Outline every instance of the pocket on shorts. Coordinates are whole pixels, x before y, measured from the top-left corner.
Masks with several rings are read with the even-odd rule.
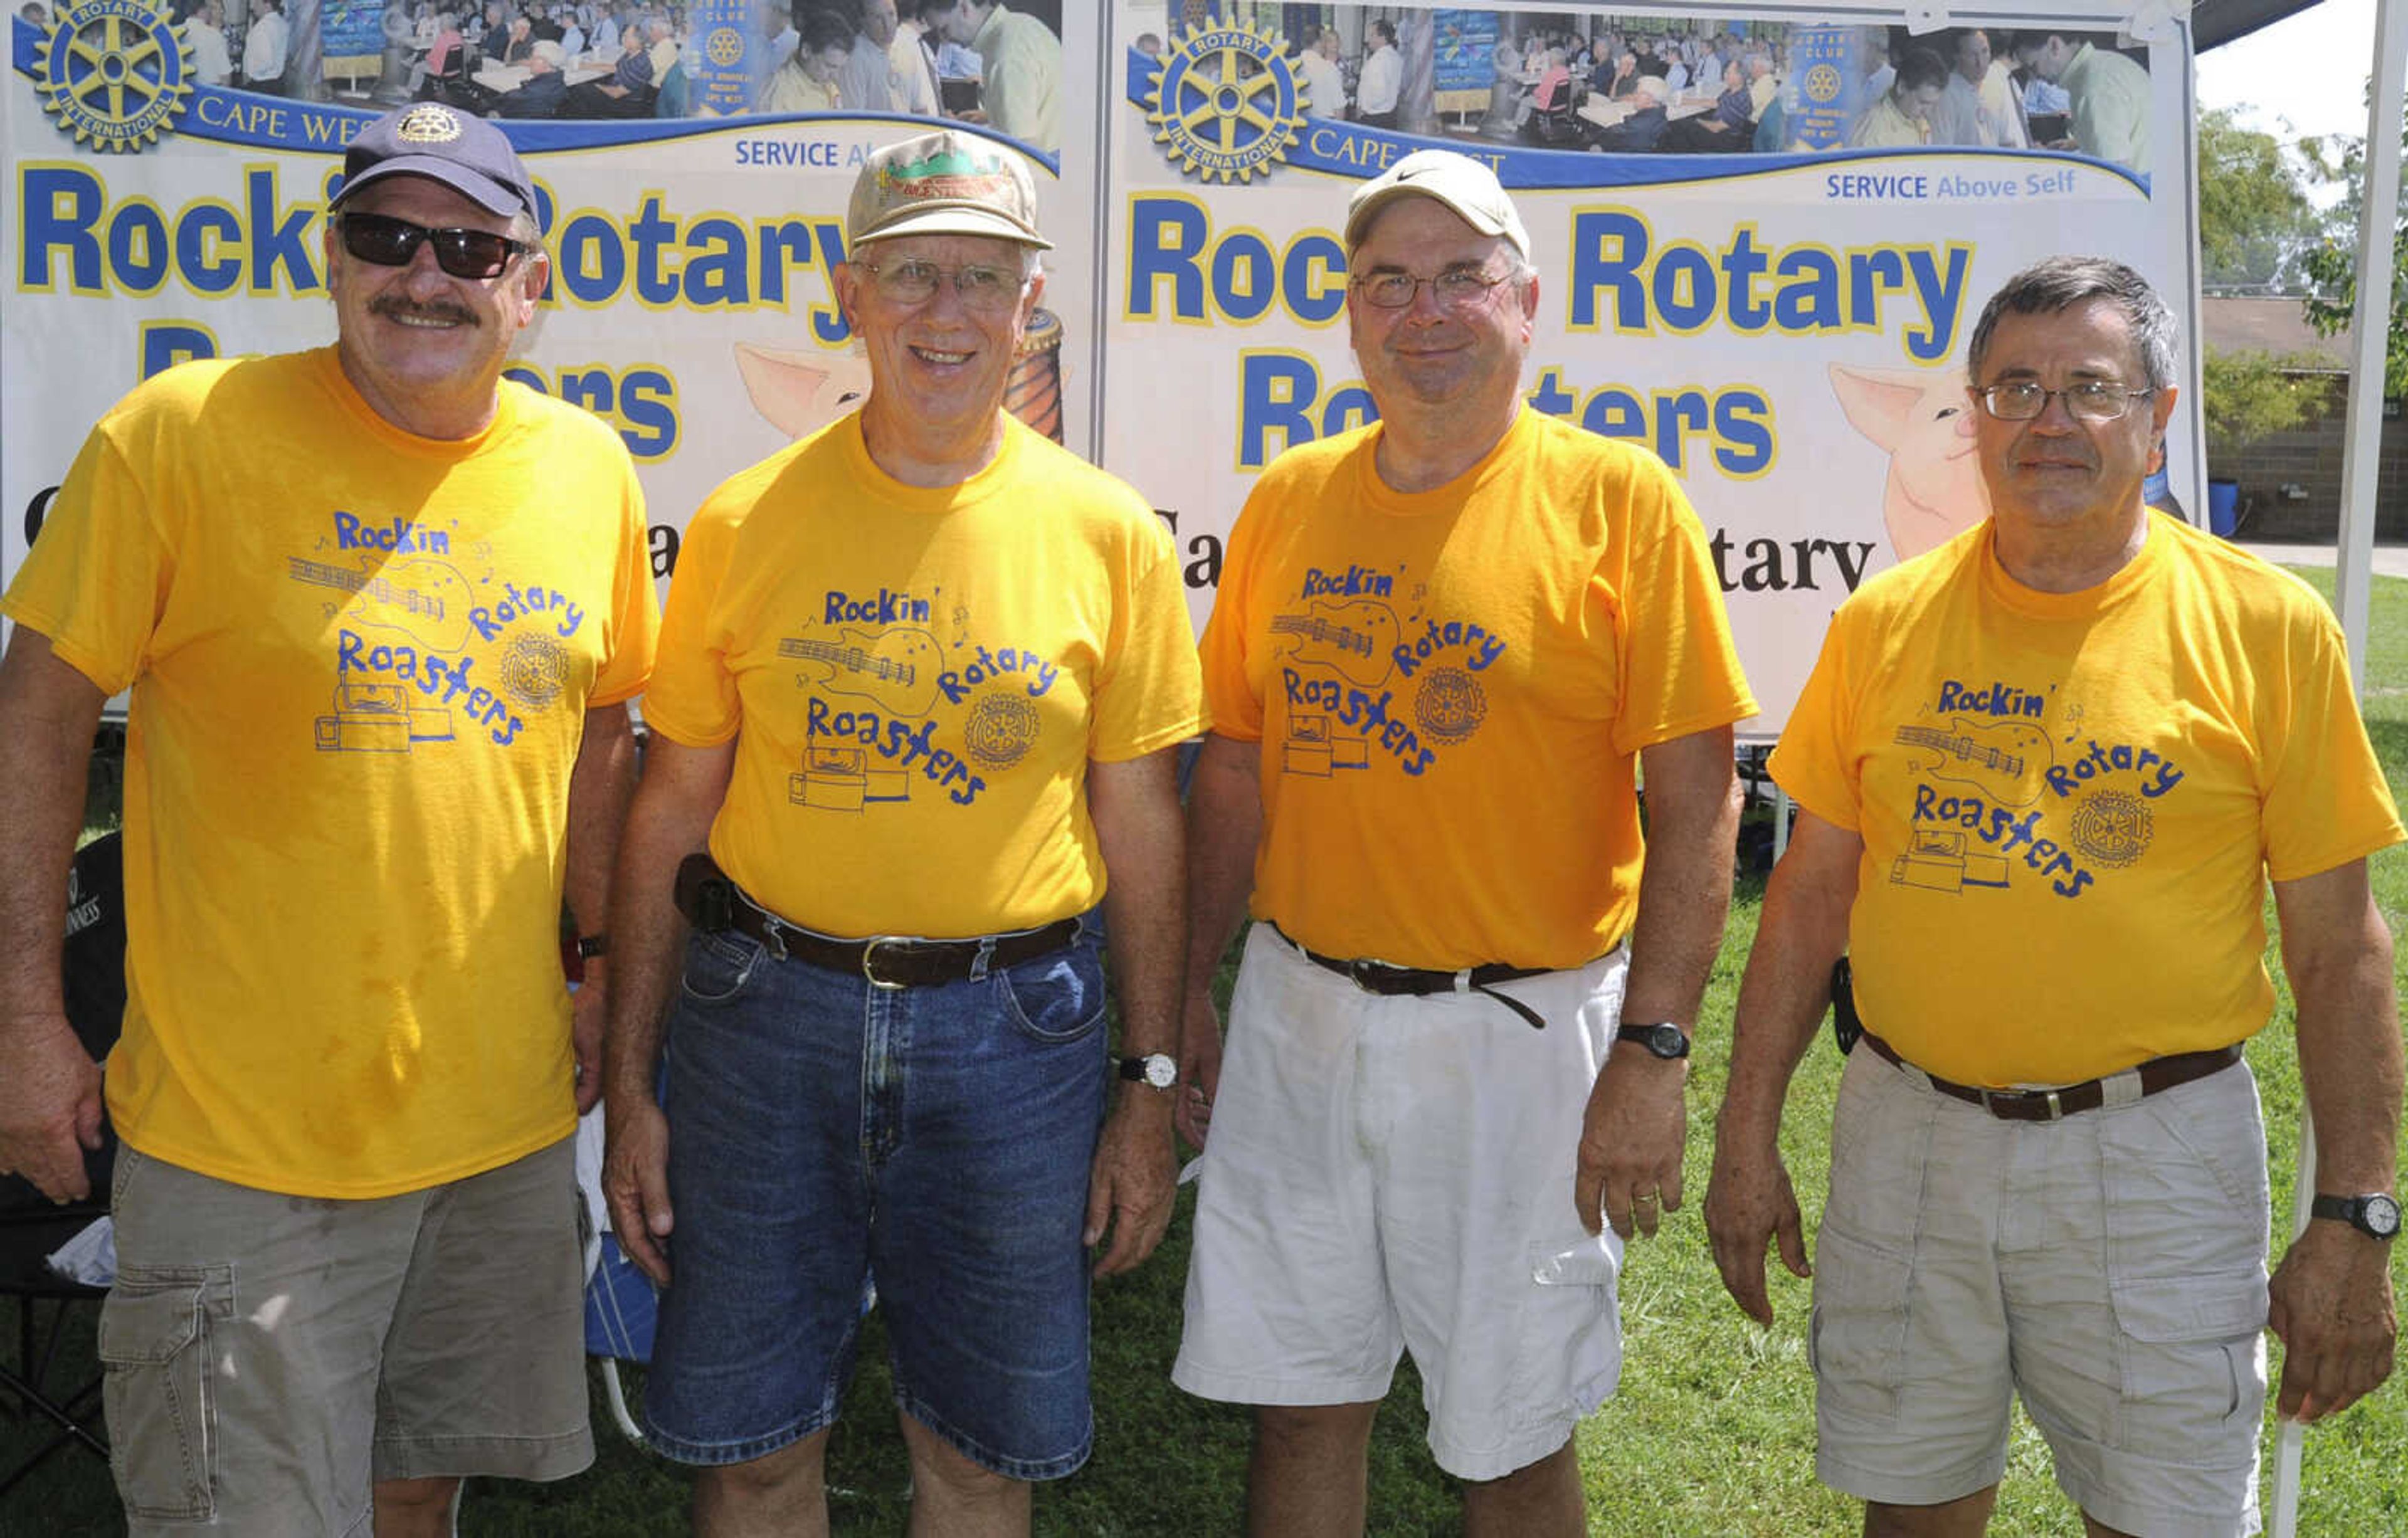
[[[110,1433],[112,1473],[128,1515],[140,1518],[199,1522],[213,1518],[216,1455],[215,1396],[210,1368],[212,1327],[231,1315],[232,1267],[220,1264],[190,1267],[128,1267],[122,1270],[102,1311],[96,1351],[103,1365],[105,1415]]]
[[[2114,1445],[2126,1451],[2180,1463],[2227,1467],[2254,1445],[2265,1388],[2262,1333],[2267,1316],[2267,1280],[2262,1267],[2215,1274],[2109,1279],[2110,1298],[2115,1319],[2121,1394]]]
[[[1859,1419],[1893,1422],[1898,1417],[1909,1326],[1910,1260],[1864,1243],[1826,1223],[1818,1236],[1813,1256],[1814,1297],[1807,1343],[1820,1409]]]
[[[1586,1414],[1611,1391],[1620,1371],[1621,1341],[1615,1289],[1620,1266],[1602,1238],[1584,1237],[1569,1245],[1561,1241],[1533,1243],[1526,1252],[1529,1276],[1534,1283],[1515,1347],[1511,1400],[1517,1406],[1517,1423],[1526,1426],[1550,1424]]]
[[[1105,1017],[1104,993],[1098,968],[1079,964],[1085,953],[1075,947],[992,974],[991,981],[1003,1013],[1021,1032],[1039,1043],[1058,1044],[1074,1041],[1099,1028]]]
[[[740,995],[767,953],[758,941],[740,933],[695,932],[690,937],[681,986],[685,999],[704,1005],[729,1003]]]

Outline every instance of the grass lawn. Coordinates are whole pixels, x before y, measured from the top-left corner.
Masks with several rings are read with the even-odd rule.
[[[1653,1244],[1633,1246],[1621,1294],[1628,1345],[1621,1391],[1578,1435],[1595,1533],[1621,1535],[1828,1534],[1855,1531],[1856,1508],[1814,1481],[1812,1383],[1803,1347],[1809,1288],[1773,1266],[1777,1326],[1761,1332],[1727,1303],[1707,1250],[1697,1208],[1702,1199],[1738,976],[1756,926],[1762,882],[1742,879],[1705,1012],[1690,1090],[1689,1203]],[[1096,1299],[1096,1457],[1085,1472],[1039,1491],[1036,1527],[1041,1534],[1213,1535],[1240,1531],[1247,1435],[1243,1413],[1187,1398],[1168,1384],[1178,1335],[1192,1189],[1162,1249],[1137,1275],[1103,1286]],[[683,1532],[684,1476],[625,1443],[608,1424],[596,1391],[598,1460],[592,1473],[552,1488],[472,1487],[460,1531],[503,1538]],[[2408,1389],[2397,1383],[2306,1438],[2300,1531],[2323,1535],[2408,1533]],[[883,1535],[902,1531],[904,1462],[875,1326],[830,1455],[837,1532]],[[1371,1531],[1381,1534],[1442,1533],[1455,1529],[1456,1495],[1424,1450],[1418,1384],[1407,1364],[1377,1425],[1371,1478]],[[104,1470],[81,1454],[56,1456],[0,1506],[0,1535],[53,1538],[122,1531]],[[2396,797],[2408,804],[2408,581],[2374,580],[2366,716]],[[2277,1254],[2287,1235],[2300,1102],[2286,995],[2278,1018],[2249,1047],[2264,1096],[2272,1150]],[[1799,1071],[1784,1131],[1784,1149],[1812,1224],[1823,1195],[1831,1103],[1842,1061],[1825,1039]],[[2081,1522],[2051,1480],[2044,1445],[2020,1419],[1994,1533],[2078,1536]],[[2408,919],[2408,852],[2394,848],[2374,861],[2375,890],[2396,934]],[[34,1439],[24,1422],[0,1419],[0,1470]],[[2408,1244],[2394,1256],[2395,1287],[2408,1297]],[[0,1340],[15,1335],[14,1310],[0,1303]],[[2270,1487],[2274,1442],[2271,1419],[2264,1445]],[[2329,594],[2331,574],[2306,574]]]

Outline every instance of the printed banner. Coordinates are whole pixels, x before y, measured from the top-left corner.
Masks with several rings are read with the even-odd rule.
[[[1568,106],[1496,112],[1470,127],[1414,101],[1429,102],[1466,12],[1410,9],[1395,21],[1407,72],[1403,128],[1392,131],[1294,104],[1299,77],[1292,43],[1258,23],[1169,32],[1159,60],[1129,54],[1107,164],[1102,462],[1146,491],[1175,526],[1197,624],[1209,613],[1226,533],[1256,474],[1284,449],[1368,421],[1375,413],[1349,349],[1342,225],[1348,194],[1407,152],[1437,144],[1484,159],[1512,192],[1533,240],[1541,307],[1526,378],[1529,406],[1648,447],[1676,471],[1703,522],[1752,686],[1766,710],[1742,734],[1775,736],[1815,655],[1828,614],[1870,574],[1934,546],[1986,515],[1964,387],[1967,341],[1983,302],[2012,272],[2045,255],[2076,250],[2119,257],[2147,274],[2178,308],[2189,292],[2184,58],[2113,55],[2123,116],[2098,114],[2122,136],[2084,149],[2063,141],[2084,114],[2042,119],[2057,142],[2032,140],[2014,79],[2013,29],[1913,40],[1899,28],[1615,14],[1591,35],[1562,11],[1493,10],[1497,51],[1579,60]],[[1361,58],[1370,7],[1326,7],[1347,63]],[[2193,501],[2190,416],[2178,417],[2170,497]],[[1161,6],[1120,0],[1113,38],[1161,26]],[[2023,141],[1985,135],[1980,110],[1986,88]],[[1613,93],[1634,71],[1651,83]]]
[[[200,82],[192,35],[147,0],[68,0],[44,23],[11,18],[12,64],[0,127],[9,172],[0,257],[10,278],[0,396],[0,577],[13,572],[86,434],[113,403],[142,379],[185,359],[281,351],[332,343],[335,315],[325,293],[324,203],[340,182],[343,146],[386,105],[370,94],[297,100]],[[829,273],[846,255],[845,209],[857,169],[871,150],[932,126],[902,111],[907,71],[946,40],[903,30],[880,71],[891,90],[864,109],[673,118],[660,86],[590,100],[643,104],[643,117],[507,122],[537,184],[554,277],[541,314],[508,373],[531,388],[581,404],[616,426],[636,462],[647,494],[656,573],[667,577],[685,520],[717,482],[851,408],[868,389],[867,365],[836,305]],[[991,124],[978,129],[1030,164],[1058,259],[1049,263],[1042,313],[1012,378],[1013,408],[1042,431],[1083,449],[1088,436],[1085,350],[1092,345],[1088,185],[1066,192],[1055,156]],[[745,71],[780,49],[742,0],[713,0],[679,13],[559,7],[556,14],[644,78],[743,109],[767,89]],[[379,91],[399,101],[418,96],[499,108],[533,72],[506,59],[526,40],[495,37],[496,57],[455,33],[442,56],[405,36]],[[1023,64],[1059,81],[1063,45],[1044,23],[1014,12]],[[567,99],[622,77],[586,53],[573,56]],[[333,53],[338,17],[377,31],[380,7],[313,7]],[[809,69],[843,68],[858,36],[810,56]]]

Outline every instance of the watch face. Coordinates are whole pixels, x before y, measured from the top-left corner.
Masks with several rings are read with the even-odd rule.
[[[2365,1199],[2362,1210],[2364,1224],[2376,1237],[2388,1238],[2398,1233],[2401,1224],[2401,1209],[2397,1201],[2386,1195],[2373,1195]]]

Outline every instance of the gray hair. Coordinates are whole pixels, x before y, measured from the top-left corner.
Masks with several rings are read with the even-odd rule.
[[[2161,390],[2176,383],[2175,317],[2144,278],[2124,263],[2103,257],[2061,256],[2046,259],[2015,274],[1986,304],[1972,333],[1968,349],[1968,374],[1977,381],[1994,328],[2002,315],[2057,314],[2092,299],[2109,299],[2125,320],[2142,359],[2149,387]]]

